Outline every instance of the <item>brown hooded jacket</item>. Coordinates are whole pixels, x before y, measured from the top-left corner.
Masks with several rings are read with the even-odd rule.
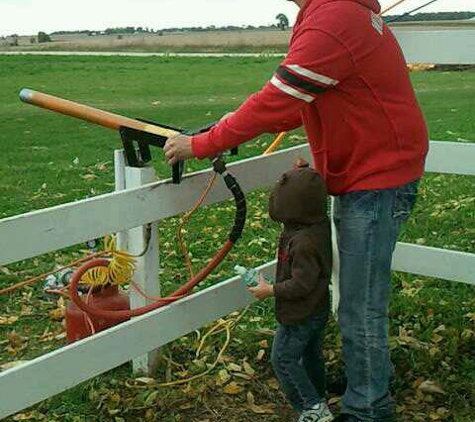
[[[287,172],[283,175],[272,191],[269,201],[269,214],[273,220],[284,224],[284,229],[280,237],[276,278],[274,289],[276,301],[276,315],[278,322],[284,325],[295,325],[314,315],[325,306],[329,304],[329,285],[332,267],[332,252],[330,223],[327,214],[327,193],[324,181],[316,171],[304,165]]]

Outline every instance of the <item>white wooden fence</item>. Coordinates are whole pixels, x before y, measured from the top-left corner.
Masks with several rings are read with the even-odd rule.
[[[139,356],[144,357],[136,363],[138,368],[147,366],[147,353],[220,317],[242,308],[251,303],[252,299],[239,279],[234,277],[169,306],[149,313],[91,337],[42,356],[22,365],[0,373],[0,419],[79,384]],[[204,188],[211,170],[189,174],[179,188],[168,181],[153,182],[142,185],[150,176],[133,169],[123,171],[119,164],[116,175],[117,192],[0,220],[0,265],[7,265],[112,233],[121,232],[123,244],[138,248],[143,239],[142,226],[179,214],[189,209]],[[394,259],[393,269],[424,276],[475,284],[475,254],[402,243],[398,243]],[[271,186],[279,176],[291,166],[297,156],[303,156],[310,160],[308,146],[299,146],[264,157],[251,158],[229,165],[230,170],[239,180],[245,192]],[[475,176],[475,145],[447,142],[432,142],[426,170],[430,172]],[[443,50],[431,49],[432,40],[427,38],[417,51],[412,48],[410,38],[403,40],[403,47],[413,55],[420,51],[421,62],[462,63],[475,63],[474,49],[475,31],[465,31],[463,38]],[[141,281],[149,291],[154,287],[150,276],[156,277],[157,261],[151,263],[158,251],[154,250],[141,267]],[[220,181],[205,203],[217,203],[229,197],[229,192]],[[275,261],[261,267],[269,279],[273,279]],[[453,33],[445,30],[446,38],[441,34],[438,43],[453,42]],[[414,38],[416,45],[425,35],[415,33]]]

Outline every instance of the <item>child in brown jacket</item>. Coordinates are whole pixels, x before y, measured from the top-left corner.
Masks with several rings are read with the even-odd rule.
[[[272,349],[272,362],[276,375],[289,402],[301,415],[298,422],[327,422],[333,419],[325,400],[325,369],[322,350],[324,334],[329,312],[329,284],[331,275],[332,263],[331,229],[327,211],[327,195],[325,183],[318,173],[309,167],[307,163],[300,163],[297,167],[283,175],[272,191],[269,202],[269,214],[273,220],[282,223],[284,227],[279,241],[278,260],[275,285],[270,285],[261,277],[257,286],[250,289],[251,293],[259,299],[275,296],[275,309],[278,325]]]

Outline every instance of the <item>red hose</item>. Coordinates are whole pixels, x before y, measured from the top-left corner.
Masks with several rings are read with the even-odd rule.
[[[85,273],[92,268],[99,266],[109,266],[109,261],[102,259],[93,260],[80,267],[73,275],[71,281],[70,290],[71,300],[82,310],[88,314],[99,318],[103,318],[111,320],[120,319],[126,319],[139,316],[169,304],[181,298],[188,293],[201,282],[223,261],[234,245],[234,243],[228,240],[212,260],[196,275],[169,296],[161,300],[142,307],[131,310],[122,310],[118,311],[99,309],[84,302],[78,292],[78,288],[80,280]]]

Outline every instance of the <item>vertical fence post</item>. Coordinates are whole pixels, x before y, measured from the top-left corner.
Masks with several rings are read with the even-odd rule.
[[[337,237],[337,232],[336,227],[334,222],[335,200],[332,196],[331,203],[331,216],[330,214],[331,222],[332,241],[333,261],[332,276],[331,280],[332,288],[332,308],[335,315],[337,315],[338,308],[340,299],[339,277],[340,271],[340,262],[338,246]]]
[[[126,189],[125,172],[126,163],[125,162],[124,150],[114,150],[114,159],[115,181],[115,191],[120,191]],[[116,233],[117,239],[117,248],[120,250],[127,250],[128,246],[127,235],[127,231]]]
[[[158,222],[152,222],[148,225],[142,226],[123,232],[117,234],[118,244],[118,248],[126,251],[133,255],[141,255],[147,247],[147,242],[148,232],[150,229],[150,243],[146,253],[141,257],[136,259],[137,268],[134,277],[134,281],[142,290],[148,296],[156,296],[160,295],[159,272],[158,227]],[[124,155],[122,149],[115,151],[115,180],[116,190],[128,189],[138,187],[156,181],[156,176],[153,167],[146,167],[138,168],[126,166]],[[153,371],[158,351],[154,350],[146,354],[136,358],[133,361],[133,371],[149,374]],[[147,299],[133,288],[130,288],[130,301],[132,309],[144,306],[152,301]]]

